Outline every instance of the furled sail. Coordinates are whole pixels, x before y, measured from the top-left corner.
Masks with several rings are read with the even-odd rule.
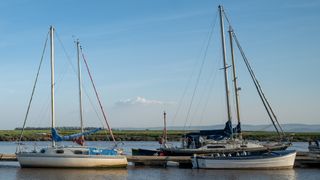
[[[98,128],[88,131],[81,133],[74,134],[70,135],[64,136],[59,135],[59,134],[55,128],[53,128],[51,129],[52,133],[52,139],[57,142],[62,141],[71,140],[76,139],[82,136],[84,136],[95,133],[96,132],[102,130],[102,128]]]
[[[233,133],[237,134],[241,133],[241,126],[240,122],[239,122],[236,127],[233,128]]]
[[[241,133],[241,125],[239,122],[233,129],[231,121],[227,121],[225,125],[224,129],[210,130],[200,130],[200,132],[198,133],[189,133],[186,135],[194,138],[194,136],[205,136],[209,139],[220,140],[226,138],[230,138],[234,135]]]
[[[200,131],[200,135],[215,136],[228,137],[232,137],[232,135],[236,127],[234,128],[232,128],[232,124],[231,121],[227,121],[225,124],[225,125],[224,129],[210,130],[202,130]]]

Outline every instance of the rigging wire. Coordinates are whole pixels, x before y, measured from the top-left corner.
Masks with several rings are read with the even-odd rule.
[[[93,102],[88,93],[85,91],[85,94],[87,98],[88,99],[90,104],[91,104],[92,109],[94,110],[95,114],[99,121],[101,125],[101,127],[104,127],[104,124],[102,120],[99,115],[98,110],[94,107],[96,107]],[[110,141],[110,140],[109,136],[106,136],[107,140]],[[106,129],[104,129],[105,133],[108,134]],[[85,87],[84,85],[83,87]]]
[[[40,113],[37,114],[37,118],[35,119],[47,119],[43,117],[45,117],[49,110],[50,100],[49,102],[50,96],[49,94],[41,107]],[[66,50],[62,42],[58,33],[59,32],[55,32],[56,36],[57,39],[65,54],[68,61],[71,65],[75,73],[75,70],[71,61],[71,59]],[[68,69],[69,68],[65,68],[65,69],[56,82],[54,83],[56,88],[56,92],[58,92],[61,86],[59,86],[60,84],[59,82],[63,81],[63,80],[65,77],[66,73]],[[41,58],[44,59],[44,57]],[[38,122],[37,120],[36,122]],[[48,33],[49,35],[49,32]],[[51,87],[51,84],[50,85]]]
[[[204,108],[202,112],[200,117],[200,121],[199,124],[201,124],[202,120],[203,122],[205,112],[207,111],[207,107],[209,102],[212,91],[212,90],[214,87],[216,78],[218,74],[219,70],[221,70],[221,68],[217,68],[219,69],[216,69],[213,79],[210,85],[209,84],[210,88],[208,89],[210,89],[207,95],[207,96]],[[218,53],[219,58],[215,58],[217,59],[215,66],[219,67],[222,66],[222,61],[219,60],[222,59],[222,54],[220,53]],[[222,51],[222,47],[221,46],[217,46],[220,48],[219,51]],[[222,99],[221,102],[224,102]],[[222,97],[221,95],[220,97]]]
[[[44,46],[41,57],[37,72],[35,80],[32,91],[28,105],[26,113],[24,120],[23,126],[21,131],[18,143],[18,146],[16,151],[20,150],[20,143],[22,139],[24,131],[30,110],[33,98],[36,88],[37,83],[43,61],[46,48],[49,36],[49,32],[48,31],[46,38],[44,45]]]
[[[200,68],[196,81],[196,83],[191,97],[191,101],[189,105],[186,118],[184,126],[184,130],[186,130],[186,125],[189,119],[190,114],[191,110],[191,109],[193,102],[198,86],[200,79],[200,77],[202,73],[203,67],[205,62],[205,58],[203,58]]]
[[[274,125],[275,128],[280,137],[281,137],[281,135],[284,135],[283,131],[272,109],[270,105],[263,92],[259,83],[254,74],[248,61],[244,54],[244,53],[237,39],[235,34],[233,33],[234,38],[239,49],[240,50],[246,65],[254,82],[256,88],[264,106],[267,112],[269,117]],[[275,123],[276,121],[277,125]],[[274,116],[274,120],[273,118]],[[280,132],[279,130],[280,128]],[[281,134],[280,133],[281,131]]]
[[[62,41],[58,32],[56,31],[55,30],[56,37],[63,51],[65,56],[68,61],[67,61],[70,65],[74,73],[77,74],[76,70],[73,64],[71,59],[72,59],[68,53]],[[49,108],[48,108],[50,104],[49,99],[50,99],[50,95],[48,95],[47,100],[43,102],[48,102],[43,105],[40,112],[44,112],[40,114],[39,113],[38,119],[44,119],[45,114],[47,114]],[[63,70],[63,73],[61,73],[58,79],[55,83],[55,88],[56,92],[59,92],[60,87],[60,82],[62,82],[65,77],[68,70],[68,68],[66,65],[65,70]],[[46,109],[45,111],[43,110]]]
[[[209,87],[209,90],[207,95],[205,99],[205,102],[204,107],[201,113],[200,118],[199,124],[201,125],[202,122],[204,118],[204,115],[206,111],[208,105],[212,90],[213,90],[214,86],[215,82],[214,84],[217,74],[218,70],[216,71],[215,72],[215,73],[213,77],[213,79]]]
[[[206,84],[210,85],[209,86],[205,86],[207,87],[203,90],[202,96],[201,96],[199,101],[196,107],[192,116],[190,117],[195,117],[198,112],[200,107],[203,102],[204,100],[205,102],[203,103],[205,103],[203,108],[206,108],[206,104],[208,104],[208,97],[211,93],[211,91],[213,87],[212,86],[214,85],[212,85],[214,81],[215,79],[215,77],[217,73],[216,72],[218,71],[211,71],[211,72],[208,79],[207,80]],[[188,129],[189,127],[189,130],[192,124],[192,121],[190,121]],[[201,124],[200,122],[197,124]],[[203,110],[202,113],[204,113]],[[201,122],[201,117],[200,120]],[[213,82],[211,82],[212,80]],[[206,93],[206,97],[205,95]],[[202,114],[201,115],[202,117]]]
[[[74,74],[76,74],[76,71],[73,63],[72,62],[70,57],[58,33],[56,31],[56,36],[61,47],[62,48],[67,60],[72,68]],[[43,108],[39,111],[43,113],[38,113],[39,115],[37,119],[43,119],[44,115],[48,112],[48,106],[50,105],[49,101],[50,97],[49,95],[44,102],[48,102],[44,104],[46,105],[40,106]],[[103,123],[99,115],[98,115],[96,106],[93,105],[92,100],[88,94],[88,90],[83,86],[84,91],[97,117],[100,121],[101,124],[103,124]],[[65,75],[60,76],[59,80],[56,82],[55,83],[56,84],[60,84],[58,82],[60,82],[64,79],[67,69],[66,69],[63,74]],[[55,89],[58,91],[60,86],[56,85],[57,88]],[[42,59],[44,58],[43,56]],[[107,138],[109,139],[108,136]],[[47,110],[44,110],[45,109]]]
[[[260,100],[261,99],[264,106],[270,119],[272,122],[278,134],[279,136],[280,134],[279,130],[274,121],[272,115],[271,115],[268,107],[262,94],[261,90],[258,85],[252,70],[249,64],[247,63],[249,63],[246,58],[242,49],[234,33],[233,34],[234,38],[239,50],[240,50],[240,52],[243,58],[247,68],[253,81],[259,96],[260,96]]]
[[[89,76],[91,81],[91,83],[93,87],[94,91],[96,95],[96,97],[100,106],[100,108],[102,112],[104,119],[108,128],[110,134],[113,141],[114,142],[116,143],[116,141],[113,134],[112,129],[111,129],[107,120],[106,114],[104,110],[101,102],[95,85],[93,81],[93,78],[89,69],[89,67],[81,47],[80,49],[81,53],[83,59]]]
[[[27,111],[25,117],[22,129],[19,137],[18,144],[16,151],[20,150],[20,143],[22,139],[26,125],[26,122],[29,116],[29,114],[31,107],[32,102],[36,88],[37,83],[39,78],[40,71],[43,63],[44,57],[45,52],[50,32],[48,32],[47,35],[42,53],[35,80],[31,95],[28,105]],[[74,66],[69,55],[68,54],[58,34],[58,33],[55,34],[58,36],[56,36],[67,58],[67,59],[70,64],[72,68],[74,73],[76,74],[76,71]],[[96,108],[94,108],[92,101],[88,94],[87,90],[84,88],[86,96],[87,96],[98,118],[102,124],[103,124],[97,112]],[[64,75],[59,78],[58,82],[63,80],[65,76]],[[48,103],[47,106],[42,106],[42,108],[48,106]],[[107,135],[107,139],[109,140],[109,138]],[[84,61],[86,62],[85,59]],[[62,73],[65,74],[67,73]],[[91,79],[91,74],[90,77]],[[89,69],[88,70],[89,72]],[[55,83],[56,85],[56,82]],[[114,138],[113,139],[114,141]]]
[[[207,50],[208,52],[209,45],[211,41],[212,36],[214,29],[216,20],[215,21],[212,28],[211,29],[210,33],[209,34],[209,38],[207,42],[206,48],[205,49],[204,54],[200,68],[196,81],[195,87],[194,87],[191,99],[191,101],[188,108],[186,119],[184,125],[184,130],[186,130],[186,125],[189,120],[191,109],[198,86],[203,69],[203,65],[204,66],[207,55]],[[218,18],[214,18],[216,19]]]
[[[55,32],[57,38],[64,53],[68,61],[71,66],[74,73],[77,74],[77,71],[74,65],[71,60],[72,59],[69,54],[68,54],[66,49],[63,43],[62,44],[62,40],[61,40],[59,35],[58,32]]]
[[[197,107],[197,111],[198,110],[200,106],[200,102],[202,102],[204,97],[206,97],[205,99],[204,106],[202,109],[202,112],[200,114],[200,120],[198,124],[200,125],[202,123],[207,106],[209,102],[210,96],[212,92],[215,82],[216,77],[219,70],[220,69],[216,69],[216,71],[212,71],[209,77],[207,82],[208,86],[206,87],[208,87],[207,91],[206,96],[204,94],[205,94],[205,90],[204,92],[202,97],[201,95],[201,99]],[[213,66],[214,67],[220,66],[219,65],[219,59],[221,59],[221,54],[219,53],[220,58],[213,58],[217,60]],[[189,129],[191,125],[191,121],[189,127]],[[220,45],[219,47],[221,48]]]
[[[67,59],[69,63],[72,68],[74,74],[77,75],[77,71],[73,63],[72,62],[72,61],[69,54],[68,54],[66,49],[61,40],[57,32],[56,31],[56,35],[60,44]],[[101,123],[102,121],[102,120],[100,116],[99,116],[97,112],[98,112],[97,108],[96,107],[92,102],[93,102],[89,95],[88,91],[86,87],[82,85],[82,87],[86,96],[88,99],[92,107],[96,114],[96,116]],[[61,79],[58,81],[62,81],[62,77]]]
[[[182,103],[184,98],[191,83],[192,78],[195,72],[195,69],[194,67],[194,69],[189,78],[188,79],[187,83],[185,87],[181,97],[180,97],[177,110],[175,112],[171,122],[173,124],[174,120],[175,121],[182,106]],[[211,26],[213,27],[215,26],[218,14],[218,12],[216,12],[216,15]],[[201,52],[205,45],[206,41],[204,41],[201,48],[200,52]],[[197,60],[194,66],[195,67],[196,67],[196,65],[198,62]],[[208,37],[210,34],[210,30],[208,33]],[[200,56],[201,53],[198,55]],[[213,29],[212,27],[211,29]]]
[[[92,107],[96,107],[95,106],[92,100],[86,92],[85,94],[87,98],[88,98],[89,102],[90,103]],[[99,120],[101,120],[101,119],[98,112],[96,108],[93,108],[94,111]],[[100,121],[101,125],[103,125],[103,123],[104,122]]]
[[[232,36],[233,36],[237,46],[244,61],[251,77],[253,81],[259,96],[266,110],[269,117],[279,136],[281,139],[284,135],[284,133],[282,128],[274,112],[262,89],[259,82],[256,77],[254,73],[246,56],[245,55],[243,50],[239,42],[235,33],[233,32],[232,31]],[[227,16],[225,11],[223,12],[228,23],[231,27],[231,24]]]
[[[191,80],[195,71],[193,71],[187,82],[187,85],[185,87],[181,97],[180,97],[177,110],[176,110],[174,115],[171,121],[172,125],[173,124],[177,117],[180,110],[182,106],[182,103],[188,89],[191,82]]]

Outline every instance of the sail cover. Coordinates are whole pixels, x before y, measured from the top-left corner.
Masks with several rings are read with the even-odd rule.
[[[236,127],[233,128],[233,133],[237,134],[241,133],[241,126],[240,122],[239,122]]]
[[[64,136],[59,135],[56,129],[54,128],[51,129],[52,133],[52,139],[57,142],[61,141],[72,140],[78,138],[82,136],[85,136],[96,132],[102,130],[102,128],[98,128],[88,131],[81,133],[74,134],[70,135]]]
[[[236,127],[233,128],[232,125],[231,121],[227,121],[225,125],[224,129],[210,130],[200,130],[200,132],[196,133],[189,133],[185,136],[190,137],[188,136],[195,138],[193,137],[200,136],[205,136],[209,139],[220,140],[224,138],[230,138],[235,134],[241,133],[241,125],[239,122]]]
[[[117,155],[117,151],[113,149],[103,149],[92,147],[90,147],[89,150],[89,155]]]
[[[231,121],[227,121],[225,124],[225,125],[224,129],[210,130],[200,130],[200,135],[215,136],[232,137],[233,131],[232,125]]]

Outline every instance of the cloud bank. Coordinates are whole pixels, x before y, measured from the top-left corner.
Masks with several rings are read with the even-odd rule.
[[[143,105],[158,105],[175,104],[172,102],[167,102],[156,100],[150,100],[143,97],[138,96],[138,97],[126,99],[124,100],[120,100],[114,104],[117,106],[126,106]]]

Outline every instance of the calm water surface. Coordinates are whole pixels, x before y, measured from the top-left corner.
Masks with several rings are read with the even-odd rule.
[[[28,168],[20,169],[18,162],[0,162],[0,179],[8,180],[13,179],[69,179],[74,180],[91,179],[111,179],[117,180],[128,179],[147,180],[160,179],[164,180],[173,179],[189,180],[194,179],[200,180],[213,179],[230,179],[235,180],[262,179],[301,179],[306,180],[313,179],[317,180],[320,179],[320,169],[307,169],[297,168],[290,170],[210,170],[186,169],[181,169],[177,167],[169,167],[165,168],[161,167],[142,167],[144,166],[136,167],[131,165],[126,169],[113,169],[107,170],[99,169],[93,170],[71,169],[36,169]],[[131,148],[156,148],[160,146],[155,142],[124,142],[122,146],[126,153],[130,154]],[[0,153],[14,153],[16,146],[13,142],[0,142]],[[307,151],[307,143],[294,143],[290,149],[296,149],[300,151]],[[88,145],[99,146],[111,145],[105,142],[88,142]],[[37,145],[44,146],[50,144],[47,142],[38,142]],[[26,144],[32,146],[35,142],[26,142]],[[178,145],[179,143],[175,141],[174,145]]]

